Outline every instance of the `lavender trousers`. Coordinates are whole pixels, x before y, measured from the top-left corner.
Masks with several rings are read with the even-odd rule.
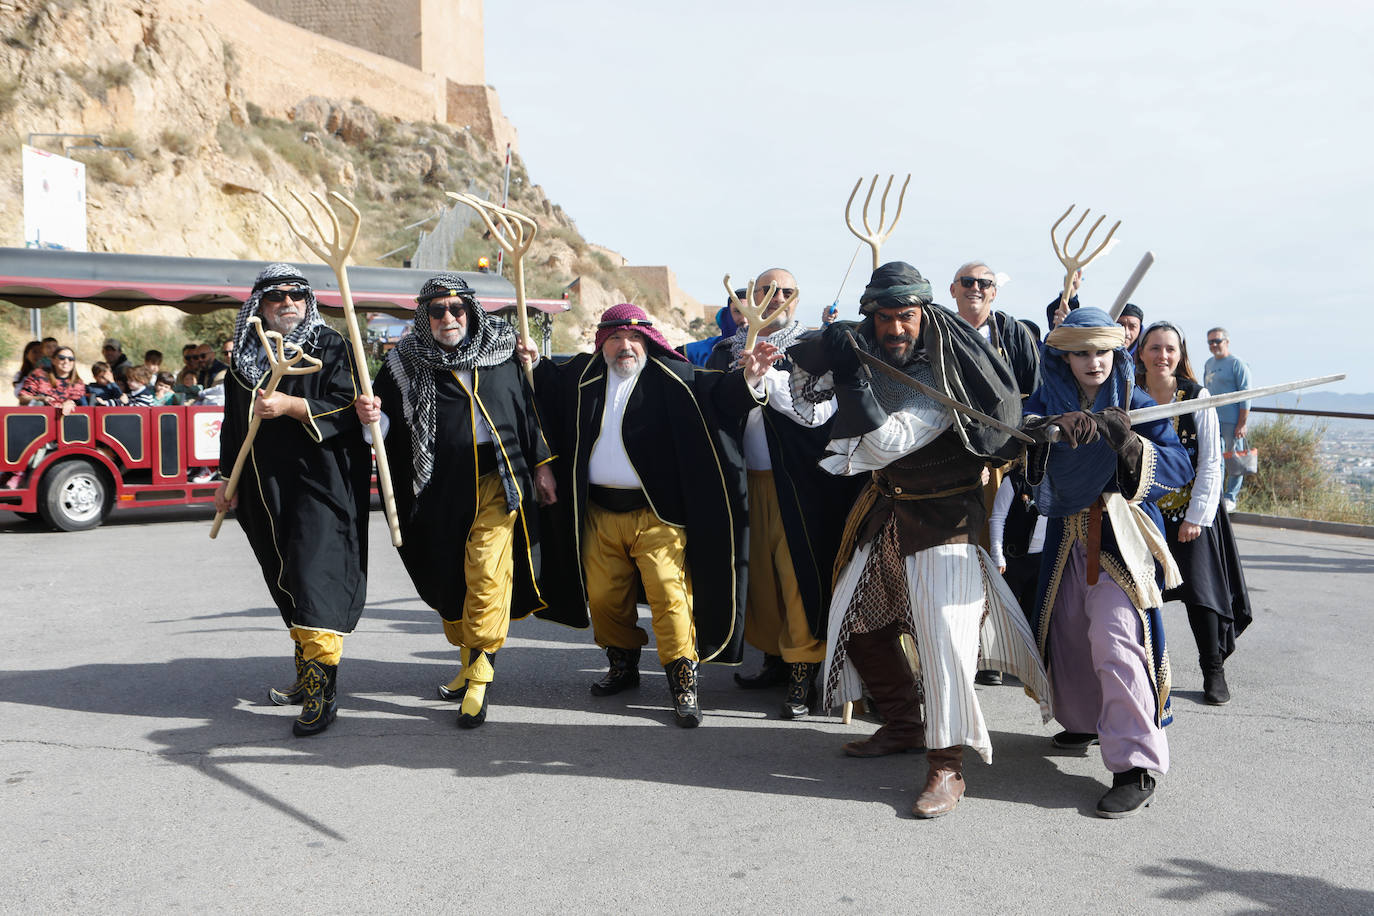
[[[1145,649],[1141,616],[1125,593],[1104,570],[1095,586],[1086,585],[1086,551],[1081,541],[1072,546],[1051,614],[1049,637],[1049,669],[1055,716],[1068,731],[1098,734],[1103,762],[1114,774],[1138,767],[1164,774],[1169,766],[1167,738],[1155,719],[1156,699]]]

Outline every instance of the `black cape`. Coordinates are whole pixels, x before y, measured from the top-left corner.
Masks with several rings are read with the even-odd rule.
[[[826,637],[833,571],[846,518],[865,482],[865,477],[838,477],[822,470],[818,464],[831,437],[832,420],[814,428],[803,427],[772,407],[764,406],[762,415],[782,523],[811,634],[820,640]],[[743,441],[747,415],[720,419],[720,448],[729,463],[745,468]],[[707,369],[727,370],[732,362],[730,337],[718,342],[707,361]],[[731,497],[748,533],[748,502],[747,485]],[[789,359],[777,362],[777,369],[791,370]],[[747,540],[742,549],[747,557]]]
[[[303,344],[304,351],[324,363],[320,372],[302,376],[285,376],[277,391],[307,399],[311,417],[304,423],[285,417],[262,420],[239,481],[236,516],[258,560],[270,592],[287,625],[349,634],[361,617],[366,591],[367,530],[370,494],[371,459],[353,405],[360,388],[350,347],[338,333],[321,324]],[[254,383],[232,372],[226,374],[224,419],[221,430],[221,474],[229,476],[250,422]]]
[[[745,486],[741,467],[722,459],[717,440],[720,415],[742,417],[757,404],[739,372],[723,374],[652,354],[629,398],[621,433],[631,462],[656,512],[665,521],[687,530],[687,561],[692,577],[693,610],[700,660],[734,664],[742,660],[746,563],[743,519],[736,511],[731,497]],[[545,595],[560,618],[589,621],[580,542],[588,502],[589,459],[600,429],[605,403],[607,365],[601,354],[578,354],[566,362],[540,361],[535,368],[536,386],[546,434],[559,457],[554,463],[559,498],[546,517],[558,533],[547,538]]]
[[[993,347],[1009,366],[1023,400],[1040,386],[1040,349],[1038,343],[1022,323],[1004,312],[994,312],[989,316],[994,325]]]
[[[436,400],[433,473],[423,492],[415,496],[411,429],[405,420],[400,389],[387,364],[382,367],[373,385],[390,423],[385,439],[403,542],[398,551],[420,597],[446,620],[461,621],[467,588],[463,563],[464,545],[477,510],[478,469],[476,460],[474,399],[493,429],[499,471],[506,493],[507,509],[517,513],[512,555],[513,586],[510,617],[517,620],[534,612],[543,617],[549,616],[539,585],[541,562],[539,514],[534,497],[533,469],[552,460],[552,453],[542,432],[531,392],[520,364],[513,358],[501,365],[473,370],[474,393],[470,395],[453,372],[434,372]]]

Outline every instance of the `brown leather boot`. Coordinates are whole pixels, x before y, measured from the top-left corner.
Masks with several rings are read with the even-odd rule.
[[[847,644],[847,652],[863,680],[875,707],[885,724],[867,739],[844,744],[843,749],[848,756],[867,758],[925,749],[923,721],[919,690],[909,664],[898,641],[899,629],[893,624],[872,633],[852,635]]]
[[[942,816],[953,811],[964,794],[965,785],[962,773],[962,745],[948,748],[927,750],[929,770],[925,787],[913,805],[912,812],[915,817],[925,819]]]

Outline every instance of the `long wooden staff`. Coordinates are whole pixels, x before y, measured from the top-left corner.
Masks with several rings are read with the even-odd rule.
[[[270,396],[275,393],[281,379],[286,376],[301,376],[319,372],[323,365],[320,360],[307,354],[296,344],[286,342],[280,333],[273,331],[264,331],[260,317],[254,316],[248,320],[259,337],[271,367],[267,382],[263,389],[265,395]],[[240,477],[261,422],[261,417],[253,413],[246,436],[241,446],[226,487],[225,500],[230,502],[236,494]],[[217,511],[209,535],[212,540],[217,537],[225,515],[224,511]],[[300,366],[301,361],[307,365]]]
[[[282,216],[297,238],[334,270],[338,283],[355,364],[359,375],[362,394],[369,398],[373,397],[372,383],[367,368],[366,353],[359,328],[346,269],[347,259],[356,242],[361,224],[361,213],[350,201],[337,192],[329,192],[329,198],[341,205],[353,216],[353,222],[347,241],[343,241],[338,214],[323,196],[312,191],[311,196],[329,218],[332,233],[327,237],[312,209],[293,190],[291,196],[306,214],[314,231],[313,236],[302,231],[288,211],[271,195],[264,192],[263,196]],[[402,539],[380,421],[374,421],[369,426],[376,460],[378,481],[393,545],[401,547]]]
[[[538,227],[533,219],[512,209],[494,204],[466,193],[446,192],[447,196],[467,205],[476,211],[504,251],[513,257],[515,277],[517,326],[521,344],[530,336],[527,312],[523,259],[537,235]],[[532,388],[534,383],[532,365],[526,362],[525,371]]]

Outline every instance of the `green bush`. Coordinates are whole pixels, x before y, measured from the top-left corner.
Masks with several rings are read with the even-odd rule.
[[[1281,415],[1274,422],[1250,425],[1246,443],[1259,450],[1258,472],[1247,479],[1240,495],[1239,508],[1244,511],[1332,521],[1374,524],[1374,504],[1359,501],[1320,463],[1319,448],[1327,427],[1323,424],[1301,423],[1292,416]]]

